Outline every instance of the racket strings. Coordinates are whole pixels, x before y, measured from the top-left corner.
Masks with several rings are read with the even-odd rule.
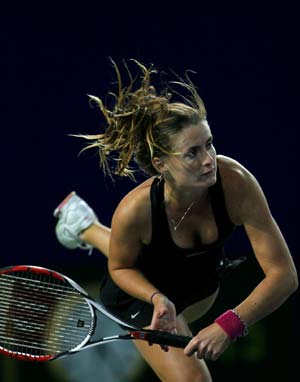
[[[11,318],[9,319],[14,320],[14,317],[18,317],[22,316],[24,322],[34,319],[36,325],[41,327],[45,326],[45,320],[51,313],[54,314],[54,307],[48,310],[44,309],[39,309],[37,303],[35,307],[29,306],[15,302],[13,307],[9,301],[3,301],[1,298],[0,315],[0,323],[4,320],[6,320],[5,315],[10,314]],[[70,308],[73,308],[73,314],[76,313],[76,319],[78,319],[78,315],[79,313],[82,320],[89,320],[90,316],[89,312],[83,312],[75,306],[75,307],[69,304],[66,306],[67,310],[61,310],[56,314],[61,320],[72,321],[75,319],[70,316],[69,312]]]
[[[28,333],[32,333],[31,337],[33,338],[35,337],[38,339],[43,334],[47,333],[47,330],[50,336],[49,327],[48,329],[47,325],[40,324],[34,321],[34,328],[31,321],[18,318],[10,318],[9,322],[0,318],[0,333],[3,332],[7,335],[19,334],[20,336],[25,333],[28,337]],[[55,321],[51,327],[52,333],[57,334],[57,337],[60,337],[66,339],[68,338],[67,335],[72,335],[72,338],[76,337],[80,339],[81,335],[75,327],[77,325],[78,321],[70,323],[73,326],[66,327],[64,330],[63,335],[59,333],[61,333],[61,325],[57,325]],[[1,338],[2,339],[4,334],[2,333]],[[35,319],[34,315],[32,318]],[[0,314],[2,313],[0,309]],[[88,319],[91,317],[87,317]]]
[[[0,297],[1,301],[0,312],[0,347],[12,352],[35,355],[46,355],[50,353],[60,353],[74,348],[90,334],[93,321],[89,305],[79,293],[64,280],[57,279],[50,275],[23,271],[12,274],[0,274]]]
[[[67,306],[73,306],[75,311],[74,301],[78,301],[78,293],[73,290],[66,301],[66,296],[62,296],[62,290],[56,290],[54,294],[53,291],[50,291],[49,295],[45,293],[44,289],[42,296],[40,292],[41,291],[33,289],[29,290],[24,290],[22,286],[14,285],[14,291],[13,295],[14,299],[21,307],[25,305],[30,306],[33,310],[35,309],[42,312],[43,311],[48,312],[51,308],[51,304],[54,307],[56,302],[60,300],[62,302]],[[10,294],[12,289],[12,285],[6,285],[2,283],[0,278],[1,291],[3,295],[0,302],[11,304],[11,298]],[[33,302],[33,298],[38,298],[39,303]],[[82,311],[78,306],[78,313]],[[33,293],[36,292],[36,294]]]
[[[71,307],[73,312],[73,313],[84,314],[86,319],[90,317],[90,313],[86,311],[82,311],[82,307],[77,305],[78,299],[79,296],[79,301],[82,301],[82,297],[78,294],[79,293],[69,289],[69,291],[73,295],[69,295],[67,301],[61,293],[60,289],[58,294],[56,290],[55,296],[51,290],[51,295],[47,296],[44,289],[42,296],[39,291],[34,296],[34,289],[30,290],[26,293],[22,287],[15,285],[14,288],[14,306],[11,305],[11,296],[5,296],[1,298],[2,306],[0,306],[0,311],[5,307],[15,311],[15,313],[18,313],[18,307],[21,313],[22,311],[24,316],[27,315],[30,317],[34,316],[34,317],[43,319],[43,312],[47,315],[54,310],[56,305],[59,300],[63,303],[66,308]],[[59,312],[61,317],[72,319],[68,313],[64,310]],[[9,288],[6,288],[1,285],[1,291],[6,289],[7,293],[11,291],[11,287],[9,284]],[[32,301],[33,298],[36,299],[38,298],[38,303]],[[35,316],[38,311],[39,315]]]
[[[48,275],[44,275],[44,276],[49,278],[51,277],[50,282],[40,280],[36,279],[31,279],[24,277],[19,277],[14,275],[6,274],[1,274],[1,278],[3,282],[5,279],[7,283],[11,282],[12,283],[16,282],[21,283],[23,280],[23,287],[25,290],[27,286],[29,290],[30,286],[36,286],[36,288],[41,289],[42,289],[44,292],[46,288],[49,292],[54,291],[58,291],[68,293],[68,292],[72,294],[74,293],[74,288],[68,284],[63,284],[63,281],[58,279],[54,278]]]

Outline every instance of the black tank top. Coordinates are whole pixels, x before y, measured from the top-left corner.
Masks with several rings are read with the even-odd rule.
[[[220,264],[225,257],[224,252],[224,243],[235,227],[227,213],[220,175],[218,169],[216,183],[208,189],[212,208],[218,231],[218,238],[213,244],[205,244],[201,243],[192,249],[184,249],[177,246],[172,239],[166,215],[164,199],[164,181],[160,178],[155,178],[151,186],[150,192],[152,217],[152,233],[151,244],[143,246],[137,261],[137,266],[151,283],[174,303],[178,314],[188,306],[212,294],[219,286],[220,277],[218,271]],[[101,292],[105,305],[111,307],[124,306],[136,300],[121,290],[113,281],[108,274]]]
[[[148,279],[176,305],[177,311],[181,311],[186,307],[212,294],[219,286],[219,278],[218,269],[224,256],[224,243],[229,236],[234,231],[235,226],[231,221],[227,213],[219,170],[217,170],[217,182],[209,188],[209,194],[213,212],[218,231],[218,238],[214,243],[210,244],[199,243],[194,249],[184,249],[177,246],[172,239],[165,209],[164,196],[164,180],[159,178],[155,178],[151,186],[152,226],[152,238],[150,244],[144,246],[141,254],[138,260],[138,266]]]

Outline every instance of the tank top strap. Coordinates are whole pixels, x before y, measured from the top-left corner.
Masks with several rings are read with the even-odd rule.
[[[162,236],[166,238],[168,237],[169,230],[165,212],[164,207],[164,179],[161,177],[156,177],[153,181],[150,192],[151,205],[152,221],[152,238],[151,242],[153,243],[162,244],[161,241]]]

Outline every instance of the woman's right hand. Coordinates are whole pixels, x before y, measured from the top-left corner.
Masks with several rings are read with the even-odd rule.
[[[154,296],[152,301],[154,306],[153,314],[150,329],[155,330],[159,330],[168,332],[174,334],[176,333],[176,311],[175,306],[164,294],[159,293]]]
[[[151,330],[159,330],[175,334],[177,333],[176,328],[176,311],[175,306],[167,297],[160,293],[159,293],[154,296],[152,300],[154,307],[153,313],[152,320],[150,327]],[[168,345],[160,345],[163,351],[168,351]]]

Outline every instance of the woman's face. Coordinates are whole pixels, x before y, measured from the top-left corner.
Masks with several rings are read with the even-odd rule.
[[[170,179],[178,187],[197,187],[201,186],[206,188],[212,186],[216,181],[216,169],[217,165],[216,160],[216,152],[212,142],[212,135],[207,121],[202,121],[194,125],[188,125],[182,130],[171,138],[172,150],[175,154],[162,158],[164,168],[162,172],[166,172],[166,179]]]

